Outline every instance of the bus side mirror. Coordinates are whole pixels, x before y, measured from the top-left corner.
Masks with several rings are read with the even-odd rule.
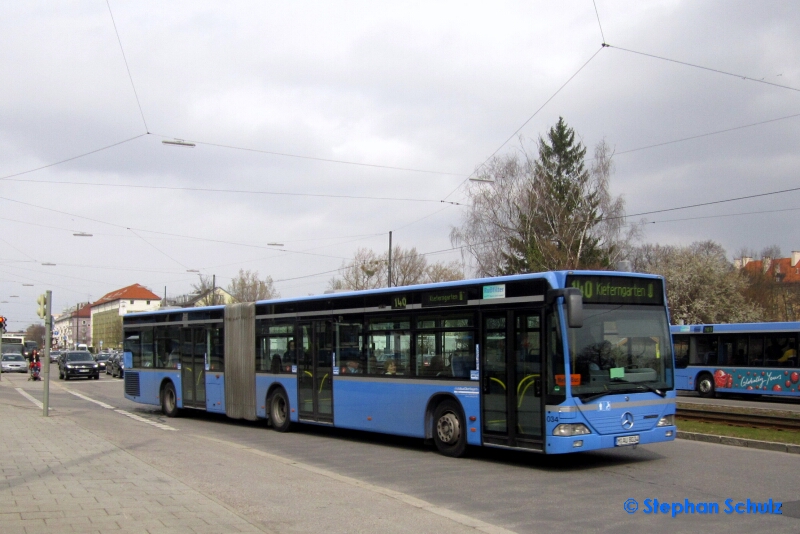
[[[570,328],[581,328],[583,325],[583,320],[582,293],[580,289],[574,288],[567,288],[563,289],[547,290],[547,302],[552,303],[559,297],[563,297],[566,309],[568,326]]]
[[[581,328],[583,325],[583,318],[582,295],[581,291],[576,288],[567,288],[564,296],[568,319],[568,326],[571,328]]]

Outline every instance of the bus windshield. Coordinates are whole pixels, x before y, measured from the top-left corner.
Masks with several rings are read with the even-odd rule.
[[[569,330],[572,394],[586,401],[607,394],[629,392],[654,391],[663,397],[665,389],[673,388],[672,352],[667,317],[664,308],[650,306],[594,304],[584,306],[584,327]]]

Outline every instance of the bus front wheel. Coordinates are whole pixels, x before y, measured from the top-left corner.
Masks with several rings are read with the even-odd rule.
[[[162,391],[161,398],[162,412],[168,417],[177,417],[179,413],[179,409],[177,406],[177,396],[172,382],[165,385]]]
[[[698,376],[696,384],[696,389],[699,395],[706,398],[712,398],[715,396],[714,385],[714,380],[712,375],[708,373],[704,373]]]
[[[272,425],[273,429],[279,432],[287,432],[290,427],[290,412],[288,399],[285,392],[281,389],[278,389],[270,395],[268,404],[269,408],[269,418]]]
[[[460,407],[455,401],[449,400],[445,400],[438,405],[434,413],[434,426],[433,433],[434,441],[439,452],[445,456],[456,457],[462,456],[466,451],[467,444],[465,419]]]

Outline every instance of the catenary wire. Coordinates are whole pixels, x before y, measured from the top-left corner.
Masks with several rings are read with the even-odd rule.
[[[593,0],[593,3],[601,35],[602,41],[604,43],[605,43],[605,39],[604,34],[600,20],[599,13],[596,2],[597,1]]]
[[[598,219],[600,221],[620,219],[667,212],[719,204],[767,196],[791,192],[799,191],[800,187],[793,188],[776,191],[726,199],[677,207],[638,213],[629,215],[610,217]]]
[[[149,134],[143,133],[125,140],[115,143],[87,152],[65,159],[39,167],[1,177],[0,180],[8,180],[15,177],[34,172],[55,166],[71,161],[93,154],[127,143]]]
[[[124,50],[121,40],[110,5],[109,0],[106,1],[114,29],[124,61],[128,75],[134,94],[146,132],[149,133],[148,127],[145,118],[143,111],[130,70]]]
[[[645,146],[618,152],[616,152],[616,155],[620,155],[658,147],[681,142],[720,134],[770,123],[795,118],[800,117],[800,113],[754,123],[733,127],[712,132],[705,133],[683,138]],[[595,158],[591,158],[588,160],[592,160]]]
[[[393,166],[367,163],[310,156],[258,149],[237,146],[189,139],[185,140],[196,144],[249,152],[253,152],[284,157],[331,163],[350,165],[391,170],[395,170],[411,172],[463,177],[465,173],[457,173]],[[161,134],[154,133],[152,134],[166,139],[174,139],[174,137]]]
[[[312,193],[282,192],[258,190],[188,187],[129,184],[116,184],[92,182],[47,180],[38,180],[5,178],[6,181],[63,185],[79,185],[97,187],[126,188],[154,190],[183,191],[241,194],[308,197],[365,200],[394,201],[409,202],[440,203],[444,201],[436,199],[430,199],[395,197],[382,197]],[[459,204],[454,202],[448,202],[452,204]]]
[[[598,55],[605,45],[599,49],[579,68],[543,103],[534,113],[489,156],[452,191],[444,197],[443,202],[460,188],[481,168],[489,161],[512,139],[548,104]]]
[[[800,92],[800,89],[771,82],[761,79],[754,78],[717,69],[703,66],[652,54],[628,49],[604,43],[604,46],[607,47],[635,54],[678,64],[712,72],[741,79],[746,81],[750,81],[793,91]]]

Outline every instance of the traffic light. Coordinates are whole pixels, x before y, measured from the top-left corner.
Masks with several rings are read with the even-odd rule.
[[[46,294],[41,294],[37,299],[38,308],[37,310],[37,314],[41,319],[46,319],[47,313],[47,298]]]
[[[0,332],[5,333],[6,331],[7,324],[7,320],[5,317],[1,316],[0,317]]]

